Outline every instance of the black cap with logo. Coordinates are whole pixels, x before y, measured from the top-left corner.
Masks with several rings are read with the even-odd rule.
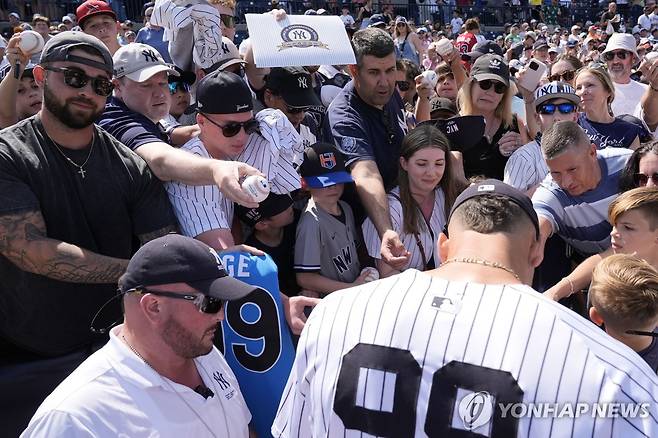
[[[236,204],[235,209],[235,213],[240,220],[246,224],[252,227],[257,223],[263,220],[268,219],[283,212],[293,205],[293,200],[290,194],[278,194],[271,192],[270,193],[267,198],[259,203],[258,207],[254,208],[249,208]]]
[[[265,87],[280,95],[289,107],[298,108],[302,108],[312,106],[320,106],[322,104],[313,89],[311,76],[305,69],[298,67],[276,67],[271,69],[270,73],[265,77]]]
[[[326,143],[317,143],[305,149],[303,162],[299,169],[300,174],[304,179],[307,187],[314,188],[323,188],[342,183],[350,183],[354,181],[351,176],[346,170],[344,160],[341,154],[334,145]]]
[[[501,56],[493,54],[487,54],[477,58],[471,69],[471,77],[478,81],[481,81],[489,79],[497,80],[509,87],[509,69],[507,64]]]
[[[500,56],[504,55],[503,51],[500,45],[493,41],[483,41],[475,44],[470,52],[462,54],[461,58],[466,61],[473,61],[479,57],[486,54],[495,54]]]
[[[244,80],[239,76],[233,73],[219,70],[206,76],[199,82],[196,93],[197,97],[196,111],[208,114],[228,114],[241,113],[251,111],[253,107],[251,91]]]
[[[39,63],[43,64],[51,62],[64,61],[68,61],[82,64],[97,68],[107,72],[111,76],[113,73],[113,59],[111,54],[103,42],[97,38],[84,32],[70,31],[66,31],[58,34],[51,38],[45,45],[41,54]],[[73,55],[69,52],[82,47],[91,48],[102,58],[103,62],[100,62],[84,57]]]

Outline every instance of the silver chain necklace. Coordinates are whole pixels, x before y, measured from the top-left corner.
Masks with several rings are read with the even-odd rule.
[[[77,173],[79,173],[84,180],[86,172],[83,167],[86,165],[90,158],[93,151],[95,136],[95,134],[92,134],[92,140],[90,149],[88,154],[83,164],[79,165],[76,163],[64,153],[61,146],[51,138],[50,139],[55,146],[58,151],[67,161],[78,169]]]
[[[122,338],[124,342],[136,356],[140,358],[148,367],[158,374],[164,383],[168,386],[170,390],[174,392],[180,399],[195,415],[213,437],[217,438],[210,426],[206,423],[202,417],[185,399],[182,395],[178,393],[170,382],[156,370],[127,340],[123,334]]]
[[[476,264],[505,271],[513,275],[516,280],[521,281],[520,278],[516,272],[510,268],[499,263],[477,258],[463,257],[465,258],[455,258],[447,260],[441,263],[440,267],[451,263],[457,263]]]

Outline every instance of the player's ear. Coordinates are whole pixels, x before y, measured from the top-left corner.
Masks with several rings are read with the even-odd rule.
[[[531,239],[530,255],[529,259],[532,267],[535,268],[539,266],[543,260],[544,256],[544,252],[543,251],[544,247],[541,243],[541,238]]]
[[[446,229],[439,234],[439,237],[437,243],[437,251],[441,260],[447,260],[448,258],[449,239],[445,233]]]
[[[261,220],[254,225],[254,229],[259,230],[263,230],[267,228],[269,224],[269,220],[265,219]]]
[[[156,296],[150,294],[146,294],[141,297],[139,301],[139,306],[145,318],[149,320],[152,324],[160,320],[162,315],[162,307],[160,302]]]
[[[598,326],[600,326],[604,324],[604,320],[600,314],[594,306],[591,306],[589,310],[589,316],[591,321]]]

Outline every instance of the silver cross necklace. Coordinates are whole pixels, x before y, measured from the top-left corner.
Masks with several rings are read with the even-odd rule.
[[[92,138],[91,145],[89,152],[84,162],[80,166],[76,163],[64,153],[61,146],[51,138],[50,139],[56,148],[59,152],[67,161],[78,169],[77,174],[78,172],[83,180],[87,172],[84,170],[84,166],[86,165],[90,158],[93,151],[95,136],[95,134],[92,134]]]

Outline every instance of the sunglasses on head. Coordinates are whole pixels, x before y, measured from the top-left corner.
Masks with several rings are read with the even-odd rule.
[[[611,61],[616,57],[617,57],[621,60],[625,60],[630,54],[629,52],[622,50],[616,50],[618,51],[614,51],[603,53],[603,57],[605,61]]]
[[[559,74],[554,74],[548,77],[549,82],[560,81],[568,82],[574,79],[575,75],[575,70],[567,70]]]
[[[80,89],[86,86],[88,82],[91,82],[92,90],[98,95],[104,97],[111,96],[114,86],[110,80],[106,78],[94,77],[90,77],[81,69],[70,67],[58,67],[44,66],[44,70],[63,73],[65,84],[73,88]]]
[[[409,82],[405,81],[396,81],[396,85],[400,91],[407,91],[410,89],[410,85]]]
[[[209,122],[222,130],[222,134],[226,137],[232,137],[237,135],[241,130],[244,126],[245,133],[249,135],[259,131],[259,122],[255,119],[251,119],[245,122],[230,122],[223,126],[214,121],[209,118],[207,114],[202,113]]]
[[[507,89],[507,86],[500,82],[487,79],[487,80],[478,81],[477,83],[482,90],[489,90],[492,86],[493,84],[495,93],[500,94],[504,94]]]
[[[640,187],[642,186],[646,186],[649,180],[650,179],[651,179],[654,185],[658,185],[658,172],[650,175],[649,175],[642,173],[635,173],[634,178],[636,186]]]
[[[235,17],[231,15],[224,14],[220,14],[220,18],[221,22],[224,26],[228,28],[232,28],[235,27]]]
[[[224,300],[208,296],[202,293],[194,294],[189,293],[187,294],[182,294],[177,292],[161,291],[156,291],[145,288],[140,288],[138,289],[130,290],[125,293],[135,292],[141,294],[145,294],[149,293],[156,296],[161,296],[176,299],[180,299],[192,302],[200,312],[210,314],[215,314],[220,311],[224,304]]]
[[[538,107],[538,114],[550,115],[554,114],[557,109],[561,114],[569,114],[573,113],[576,109],[576,105],[572,103],[568,103],[554,104],[547,103],[542,105]]]
[[[190,90],[190,85],[186,83],[182,82],[171,82],[168,84],[169,88],[170,94],[174,94],[178,91],[185,92],[189,92]]]

